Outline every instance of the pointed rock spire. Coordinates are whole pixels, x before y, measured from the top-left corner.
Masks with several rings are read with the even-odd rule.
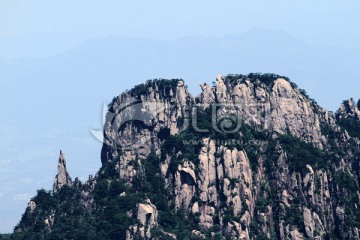
[[[55,177],[54,181],[53,190],[54,193],[59,191],[64,185],[71,186],[72,184],[72,180],[66,168],[66,162],[65,157],[61,149],[60,151],[60,155],[59,157],[57,169],[58,169],[58,173]]]

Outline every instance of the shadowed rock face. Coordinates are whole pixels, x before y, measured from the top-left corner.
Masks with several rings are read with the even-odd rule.
[[[184,184],[191,185],[189,186],[195,185],[195,178],[190,174],[186,171],[182,170],[180,173],[181,179],[181,183]]]
[[[62,151],[60,149],[60,154],[57,167],[58,173],[55,177],[53,187],[53,192],[55,193],[59,191],[63,186],[72,186],[72,180],[68,172],[67,173],[66,162],[65,157]]]

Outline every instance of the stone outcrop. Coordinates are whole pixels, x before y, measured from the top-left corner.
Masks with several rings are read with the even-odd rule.
[[[46,227],[51,230],[53,228],[55,220],[55,214],[53,213],[51,213],[45,220],[44,222]]]
[[[31,214],[36,208],[36,204],[32,199],[28,204],[28,206],[30,210]]]
[[[178,170],[175,175],[175,179],[176,185],[175,190],[174,192],[176,196],[175,203],[177,208],[179,209],[181,208],[188,209],[192,199],[195,193],[195,188],[196,178],[194,170],[195,170],[195,165],[191,162],[186,161],[182,165],[179,165]]]
[[[138,204],[138,209],[137,218],[140,222],[141,224],[145,226],[145,225],[154,226],[156,223],[157,225],[157,212],[156,207],[152,204],[151,203],[148,199],[146,204],[141,204],[143,203]]]
[[[137,225],[130,226],[129,230],[127,232],[127,239],[129,240],[134,238],[134,236],[138,236],[142,239],[151,239],[151,228],[157,225],[157,221],[158,213],[155,204],[154,206],[148,198],[145,203],[139,203],[137,206],[137,218],[140,223],[140,225],[136,224]]]
[[[349,118],[353,119],[360,120],[360,111],[357,106],[354,100],[355,99],[350,98],[350,99],[343,101],[343,102],[338,110],[336,114],[338,119],[345,119]]]
[[[72,186],[72,180],[67,170],[66,166],[66,162],[65,157],[62,151],[60,151],[60,155],[59,157],[57,169],[58,173],[55,177],[53,187],[53,192],[55,193],[59,191],[63,186]]]
[[[196,238],[202,239],[206,239],[206,236],[199,231],[195,230],[192,231],[192,236]]]

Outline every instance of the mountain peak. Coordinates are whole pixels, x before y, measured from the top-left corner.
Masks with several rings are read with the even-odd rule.
[[[20,238],[30,232],[43,231],[49,239],[83,238],[87,234],[87,239],[227,239],[359,239],[360,233],[359,188],[360,123],[356,120],[342,122],[333,114],[321,108],[292,82],[288,78],[274,74],[253,73],[246,75],[218,75],[213,86],[203,85],[201,94],[194,98],[187,91],[186,86],[182,80],[150,80],[114,98],[106,117],[104,128],[104,139],[101,159],[103,164],[96,176],[83,183],[76,179],[73,185],[66,168],[65,156],[61,150],[52,194],[40,191],[30,204],[17,228]],[[354,100],[350,99],[344,102],[338,113],[348,117],[358,116],[359,112]],[[69,224],[79,220],[83,221],[69,231]],[[39,229],[37,220],[45,222],[45,227]],[[73,186],[70,191],[63,186]]]

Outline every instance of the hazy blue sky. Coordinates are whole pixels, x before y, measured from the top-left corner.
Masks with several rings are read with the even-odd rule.
[[[53,33],[72,34],[85,36],[105,36],[109,35],[154,38],[176,38],[186,36],[223,36],[229,34],[238,34],[246,31],[254,27],[285,30],[304,41],[322,46],[360,47],[360,33],[359,29],[360,17],[360,2],[356,0],[339,1],[335,0],[321,0],[313,1],[309,0],[297,1],[275,0],[270,1],[266,0],[249,1],[237,0],[218,1],[213,0],[151,1],[127,0],[101,0],[64,0],[60,1],[50,0],[0,0],[0,37],[7,37],[22,36],[29,33]]]
[[[225,1],[203,0],[164,1],[52,0],[0,0],[0,232],[10,232],[20,219],[29,199],[40,188],[51,189],[56,169],[59,150],[63,149],[68,160],[68,167],[72,178],[78,176],[84,180],[99,168],[101,144],[90,135],[89,128],[101,128],[102,106],[124,90],[152,78],[184,78],[192,93],[198,93],[201,81],[211,83],[218,73],[274,72],[288,76],[323,106],[335,111],[341,100],[351,97],[360,98],[360,2],[353,0],[342,1],[324,0],[311,1],[267,0],[254,1],[230,0]]]

